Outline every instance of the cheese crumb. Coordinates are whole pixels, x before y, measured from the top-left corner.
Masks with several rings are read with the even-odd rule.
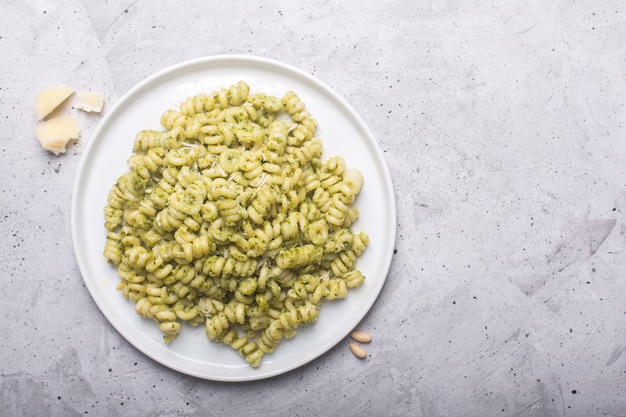
[[[77,103],[76,107],[81,110],[87,112],[92,112],[99,113],[102,111],[104,103],[104,98],[102,93],[96,92],[82,92],[77,95]]]
[[[35,112],[38,120],[42,120],[56,109],[61,104],[74,93],[73,89],[65,85],[61,85],[37,93],[35,97]]]
[[[71,142],[79,139],[80,135],[80,128],[75,118],[68,115],[61,115],[40,123],[35,128],[35,132],[43,148],[57,155],[61,153],[65,153],[67,145]]]

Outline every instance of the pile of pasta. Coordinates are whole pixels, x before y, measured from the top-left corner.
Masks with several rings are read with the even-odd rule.
[[[347,297],[349,289],[360,286],[365,278],[355,263],[370,241],[365,232],[351,232],[351,226],[360,215],[354,203],[363,185],[363,177],[357,169],[347,169],[341,155],[322,160],[322,143],[315,135],[317,123],[295,92],[288,92],[281,98],[252,91],[244,81],[229,87],[188,98],[176,109],[167,110],[161,117],[162,130],[143,130],[137,134],[127,170],[110,189],[104,213],[107,232],[104,255],[115,267],[121,280],[117,288],[128,299],[134,301],[136,313],[156,322],[168,344],[180,333],[183,323],[205,326],[207,338],[236,349],[252,367],[260,366],[264,354],[272,352],[282,340],[293,337],[298,327],[316,321],[322,301]]]

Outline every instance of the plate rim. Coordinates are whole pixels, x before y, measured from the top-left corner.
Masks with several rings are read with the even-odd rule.
[[[226,382],[244,382],[265,379],[289,372],[310,363],[326,353],[338,344],[347,334],[343,335],[325,349],[301,362],[269,372],[259,372],[258,375],[240,377],[208,375],[178,366],[167,362],[148,351],[126,335],[107,314],[107,309],[94,294],[93,282],[85,276],[86,267],[78,243],[80,239],[78,229],[78,193],[83,183],[82,174],[87,168],[87,164],[92,156],[93,149],[101,139],[102,132],[121,107],[131,99],[147,85],[178,71],[200,65],[210,65],[231,61],[239,64],[252,63],[281,68],[305,79],[317,88],[321,88],[342,106],[358,124],[367,137],[368,145],[374,148],[376,159],[380,159],[384,188],[390,194],[383,197],[388,197],[389,213],[389,223],[394,225],[389,231],[391,246],[384,255],[381,269],[386,275],[378,280],[366,307],[352,319],[355,325],[363,320],[377,300],[389,275],[397,235],[396,230],[397,209],[394,190],[389,167],[378,142],[364,120],[346,100],[327,84],[316,77],[290,64],[266,57],[244,54],[218,54],[189,59],[161,69],[144,78],[119,97],[106,113],[93,131],[81,155],[72,189],[71,216],[70,220],[73,249],[79,272],[92,300],[110,325],[131,345],[140,352],[163,366],[181,373],[206,380]]]

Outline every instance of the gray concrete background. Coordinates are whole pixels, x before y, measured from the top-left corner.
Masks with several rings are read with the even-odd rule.
[[[453,1],[309,2],[93,1],[0,1],[0,121],[1,229],[2,290],[0,294],[0,416],[154,415],[221,416],[271,415],[284,416],[626,416],[626,224],[623,219],[626,208],[626,6],[623,1]],[[390,167],[398,206],[396,253],[383,291],[360,327],[374,335],[367,360],[359,361],[348,351],[346,340],[312,363],[272,379],[245,383],[218,383],[186,376],[159,365],[128,344],[103,317],[84,286],[73,253],[69,219],[73,181],[83,151],[101,116],[78,114],[83,132],[80,142],[58,157],[41,149],[34,134],[33,94],[59,83],[105,92],[109,107],[132,86],[161,68],[193,58],[225,53],[250,54],[283,61],[318,77],[350,102],[375,134]]]

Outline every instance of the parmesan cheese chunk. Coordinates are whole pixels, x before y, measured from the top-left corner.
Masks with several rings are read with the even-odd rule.
[[[38,120],[42,120],[56,109],[61,104],[75,92],[69,87],[64,85],[63,85],[38,92],[35,97],[35,112]]]
[[[57,155],[65,152],[68,144],[72,141],[79,139],[80,135],[80,128],[75,118],[68,115],[61,115],[40,123],[36,126],[35,131],[38,138],[43,148]]]
[[[78,102],[76,106],[77,108],[86,112],[94,112],[99,113],[102,111],[104,103],[104,98],[102,93],[96,92],[82,92],[77,95]]]

